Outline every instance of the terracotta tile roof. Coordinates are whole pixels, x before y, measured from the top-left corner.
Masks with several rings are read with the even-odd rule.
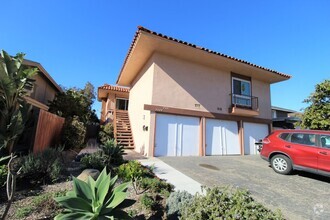
[[[130,89],[126,87],[116,86],[105,84],[102,86],[98,87],[98,89],[101,89],[114,91],[125,92],[129,92],[130,90]]]
[[[202,50],[211,54],[214,54],[223,57],[242,63],[258,68],[264,70],[274,73],[287,78],[291,78],[291,76],[274,70],[257,65],[244,60],[239,59],[225,54],[221,53],[202,47],[171,37],[150,30],[141,26],[138,26],[138,30],[136,32],[133,40],[131,44],[128,52],[121,70],[120,74],[118,78],[118,80],[126,63],[130,54],[132,51],[137,39],[141,32],[145,32],[171,41],[189,46],[197,49]]]

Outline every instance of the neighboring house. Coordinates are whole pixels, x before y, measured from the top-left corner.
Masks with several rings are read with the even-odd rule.
[[[33,61],[27,60],[25,59],[23,62],[24,65],[27,66],[34,68],[38,68],[38,74],[37,74],[32,78],[35,80],[34,85],[33,91],[29,97],[26,97],[27,102],[36,107],[39,109],[44,109],[42,110],[48,111],[49,107],[49,105],[48,107],[49,101],[53,101],[53,98],[54,100],[56,94],[60,92],[63,92],[61,88],[60,87],[50,75],[43,67],[41,64]]]
[[[299,122],[302,120],[299,118],[293,115],[300,114],[293,110],[273,106],[271,107],[272,111],[272,121],[273,129],[294,129],[295,127],[295,123]]]
[[[176,156],[233,155],[257,154],[255,141],[264,137],[270,133],[272,121],[270,94],[270,84],[290,79],[289,75],[272,70],[220,53],[179,40],[139,27],[134,38],[117,80],[118,88],[122,86],[129,87],[128,113],[130,125],[127,130],[131,129],[134,141],[135,150],[149,156]],[[101,86],[99,92],[99,99],[106,103],[112,92],[105,93]],[[102,118],[106,120],[107,109],[102,108]],[[115,124],[116,128],[117,121],[115,116]],[[121,134],[117,130],[117,136]]]
[[[33,91],[29,96],[25,98],[28,103],[32,105],[31,116],[27,123],[26,128],[18,144],[17,149],[18,151],[22,151],[43,149],[47,147],[51,144],[56,142],[59,137],[64,121],[64,119],[57,116],[53,114],[47,112],[49,108],[49,101],[52,101],[57,93],[62,92],[61,88],[44,68],[41,64],[36,62],[24,59],[23,65],[34,68],[38,69],[37,74],[32,78],[35,80],[34,85]]]

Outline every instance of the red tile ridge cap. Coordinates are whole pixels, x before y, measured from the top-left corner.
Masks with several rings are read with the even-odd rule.
[[[98,87],[98,89],[101,89],[114,91],[125,92],[129,92],[130,90],[130,88],[118,86],[108,85],[110,84],[105,84],[102,86]]]

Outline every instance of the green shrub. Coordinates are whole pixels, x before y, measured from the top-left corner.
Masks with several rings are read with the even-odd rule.
[[[74,118],[67,118],[64,125],[63,130],[62,141],[66,148],[69,149],[77,147],[82,147],[82,146],[84,142],[86,133],[86,129],[85,125],[81,122],[79,120],[77,116],[72,117]]]
[[[18,208],[15,212],[15,217],[18,219],[23,219],[30,215],[34,210],[33,206],[30,205],[28,206]]]
[[[193,195],[192,195],[186,191],[175,191],[177,192],[172,192],[166,201],[166,210],[167,216],[177,217],[181,215],[181,210],[187,206],[189,206],[190,203],[193,198]]]
[[[0,165],[0,188],[4,186],[6,182],[7,178],[8,170],[7,165]]]
[[[129,218],[128,214],[121,209],[132,205],[132,200],[126,200],[127,193],[126,192],[129,183],[124,183],[115,187],[117,176],[113,178],[107,173],[105,167],[96,181],[89,177],[87,183],[76,178],[73,178],[73,184],[74,190],[67,193],[66,196],[54,198],[56,201],[66,208],[64,212],[56,216],[54,220],[71,219],[122,219]]]
[[[112,123],[108,123],[104,125],[102,125],[100,126],[100,130],[98,136],[99,136],[99,140],[101,143],[105,143],[107,140],[115,138],[114,137],[114,130],[113,125]]]
[[[124,148],[122,145],[117,144],[116,140],[114,139],[109,139],[99,146],[102,150],[106,158],[106,161],[107,165],[113,164],[116,165],[120,165],[124,162],[123,155],[125,155]]]
[[[152,172],[148,169],[144,167],[137,161],[128,161],[130,162],[120,165],[117,170],[119,178],[120,177],[125,181],[134,181],[143,177],[153,177],[153,176]]]
[[[235,190],[226,188],[216,187],[213,188],[206,188],[206,195],[196,195],[192,201],[189,206],[185,206],[181,211],[181,219],[197,220],[202,219],[248,219],[254,220],[265,219],[269,220],[276,219],[284,219],[282,215],[279,211],[275,213],[266,208],[261,204],[254,201],[247,190]]]
[[[150,178],[151,177],[146,177],[139,180],[139,187],[141,187],[143,189],[148,190],[151,192],[155,193],[159,193],[167,197],[173,190],[174,186],[173,185],[168,183],[164,180],[162,180],[156,177]]]
[[[21,178],[26,178],[34,181],[38,180],[55,182],[60,178],[60,175],[64,169],[64,166],[62,160],[62,148],[48,148],[42,152],[35,154],[30,154],[22,158],[22,163]]]
[[[144,193],[146,194],[143,194],[140,198],[140,203],[142,206],[144,208],[148,210],[153,210],[156,205],[156,203],[157,203],[153,197],[148,195],[149,194]]]
[[[90,154],[87,154],[83,157],[82,157],[80,161],[82,165],[86,168],[90,168],[100,170],[98,171],[102,171],[103,169],[106,165],[106,160],[102,152],[100,151]]]

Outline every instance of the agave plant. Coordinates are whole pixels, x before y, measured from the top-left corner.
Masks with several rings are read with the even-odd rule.
[[[123,155],[125,155],[124,148],[123,146],[117,143],[115,139],[109,139],[106,141],[100,146],[102,150],[106,156],[108,165],[110,164],[114,164],[119,165],[123,163]]]
[[[56,216],[54,220],[93,219],[130,219],[129,215],[121,209],[132,205],[135,201],[126,199],[126,192],[129,182],[121,184],[115,187],[115,184],[117,180],[117,175],[113,179],[106,171],[105,167],[95,182],[94,178],[88,177],[87,183],[74,177],[73,179],[73,191],[69,191],[66,196],[54,198],[56,201],[66,208],[64,212]]]

